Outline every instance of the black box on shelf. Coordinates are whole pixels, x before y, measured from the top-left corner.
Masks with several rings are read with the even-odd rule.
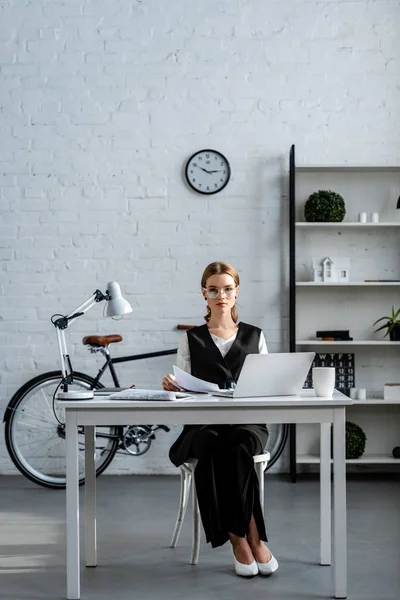
[[[338,339],[343,340],[351,340],[350,335],[350,331],[348,330],[322,330],[324,331],[319,330],[321,331],[316,331],[316,337],[319,338],[325,338],[325,337]]]
[[[312,367],[334,367],[336,371],[335,382],[335,388],[337,389],[346,395],[350,396],[350,388],[355,387],[355,357],[354,353],[317,353],[308,374],[303,389],[313,389],[312,378]]]

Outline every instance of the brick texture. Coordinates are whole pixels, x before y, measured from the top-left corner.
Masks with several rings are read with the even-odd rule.
[[[241,272],[240,318],[263,327],[271,351],[287,350],[287,153],[293,142],[302,161],[314,163],[399,163],[399,41],[396,35],[400,12],[398,0],[322,1],[206,0],[197,3],[178,0],[100,0],[38,1],[6,0],[0,5],[0,259],[1,263],[0,312],[0,402],[2,408],[20,385],[40,372],[58,368],[56,337],[49,318],[55,312],[68,312],[112,279],[119,281],[135,311],[119,323],[103,319],[101,306],[72,325],[67,336],[76,369],[94,373],[98,364],[79,343],[84,334],[120,332],[125,341],[114,349],[117,355],[177,347],[177,323],[201,323],[204,307],[198,283],[205,264],[216,259],[229,260]],[[232,179],[224,192],[208,198],[191,192],[182,180],[183,164],[194,151],[208,146],[227,155],[232,167]],[[113,472],[174,472],[165,454],[177,430],[169,435],[161,433],[144,459],[118,458]],[[122,383],[156,387],[172,366],[169,358],[123,365],[120,370]],[[0,431],[0,472],[13,471]]]

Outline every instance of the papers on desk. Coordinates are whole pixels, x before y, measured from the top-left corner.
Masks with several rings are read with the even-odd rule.
[[[178,385],[185,390],[193,392],[198,392],[205,393],[216,392],[220,389],[218,385],[195,377],[189,374],[178,367],[174,365],[173,367],[174,375],[176,378]]]
[[[108,398],[112,400],[120,400],[143,401],[171,401],[187,399],[191,398],[192,396],[186,392],[185,393],[177,392],[172,392],[160,390],[154,390],[131,388],[126,389],[109,395]]]

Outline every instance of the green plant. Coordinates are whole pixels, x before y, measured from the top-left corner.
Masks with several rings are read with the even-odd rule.
[[[346,421],[346,459],[358,458],[361,457],[365,450],[366,442],[366,435],[359,425]]]
[[[394,306],[392,306],[392,313],[391,317],[385,316],[381,318],[374,322],[374,326],[381,321],[386,320],[386,323],[385,323],[377,329],[375,331],[377,332],[387,328],[384,338],[388,335],[392,338],[394,330],[400,327],[400,308],[396,311],[394,310]]]
[[[358,458],[362,456],[365,450],[366,442],[367,438],[364,432],[361,427],[356,424],[346,420],[345,427],[345,451],[346,459],[353,459]],[[333,455],[333,435],[331,438],[331,455]]]
[[[305,220],[308,222],[341,222],[346,214],[345,203],[342,196],[330,190],[320,190],[310,195],[305,204],[304,212]]]

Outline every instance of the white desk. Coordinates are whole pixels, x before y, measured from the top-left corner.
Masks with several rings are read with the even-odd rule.
[[[319,423],[321,428],[320,507],[320,565],[331,565],[331,489],[330,466],[330,424],[333,423],[334,508],[334,594],[336,598],[347,598],[347,547],[346,502],[345,439],[345,407],[354,403],[346,396],[335,390],[333,399],[316,398],[312,389],[298,397],[273,397],[261,399],[232,400],[200,396],[192,400],[169,402],[112,401],[106,398],[83,401],[65,401],[58,404],[66,409],[66,459],[67,479],[66,496],[67,596],[68,600],[78,600],[80,596],[79,501],[78,468],[78,425],[85,426],[85,467],[86,475],[85,498],[85,558],[87,567],[97,566],[95,451],[95,426],[150,423],[175,424],[194,424],[289,423]]]

